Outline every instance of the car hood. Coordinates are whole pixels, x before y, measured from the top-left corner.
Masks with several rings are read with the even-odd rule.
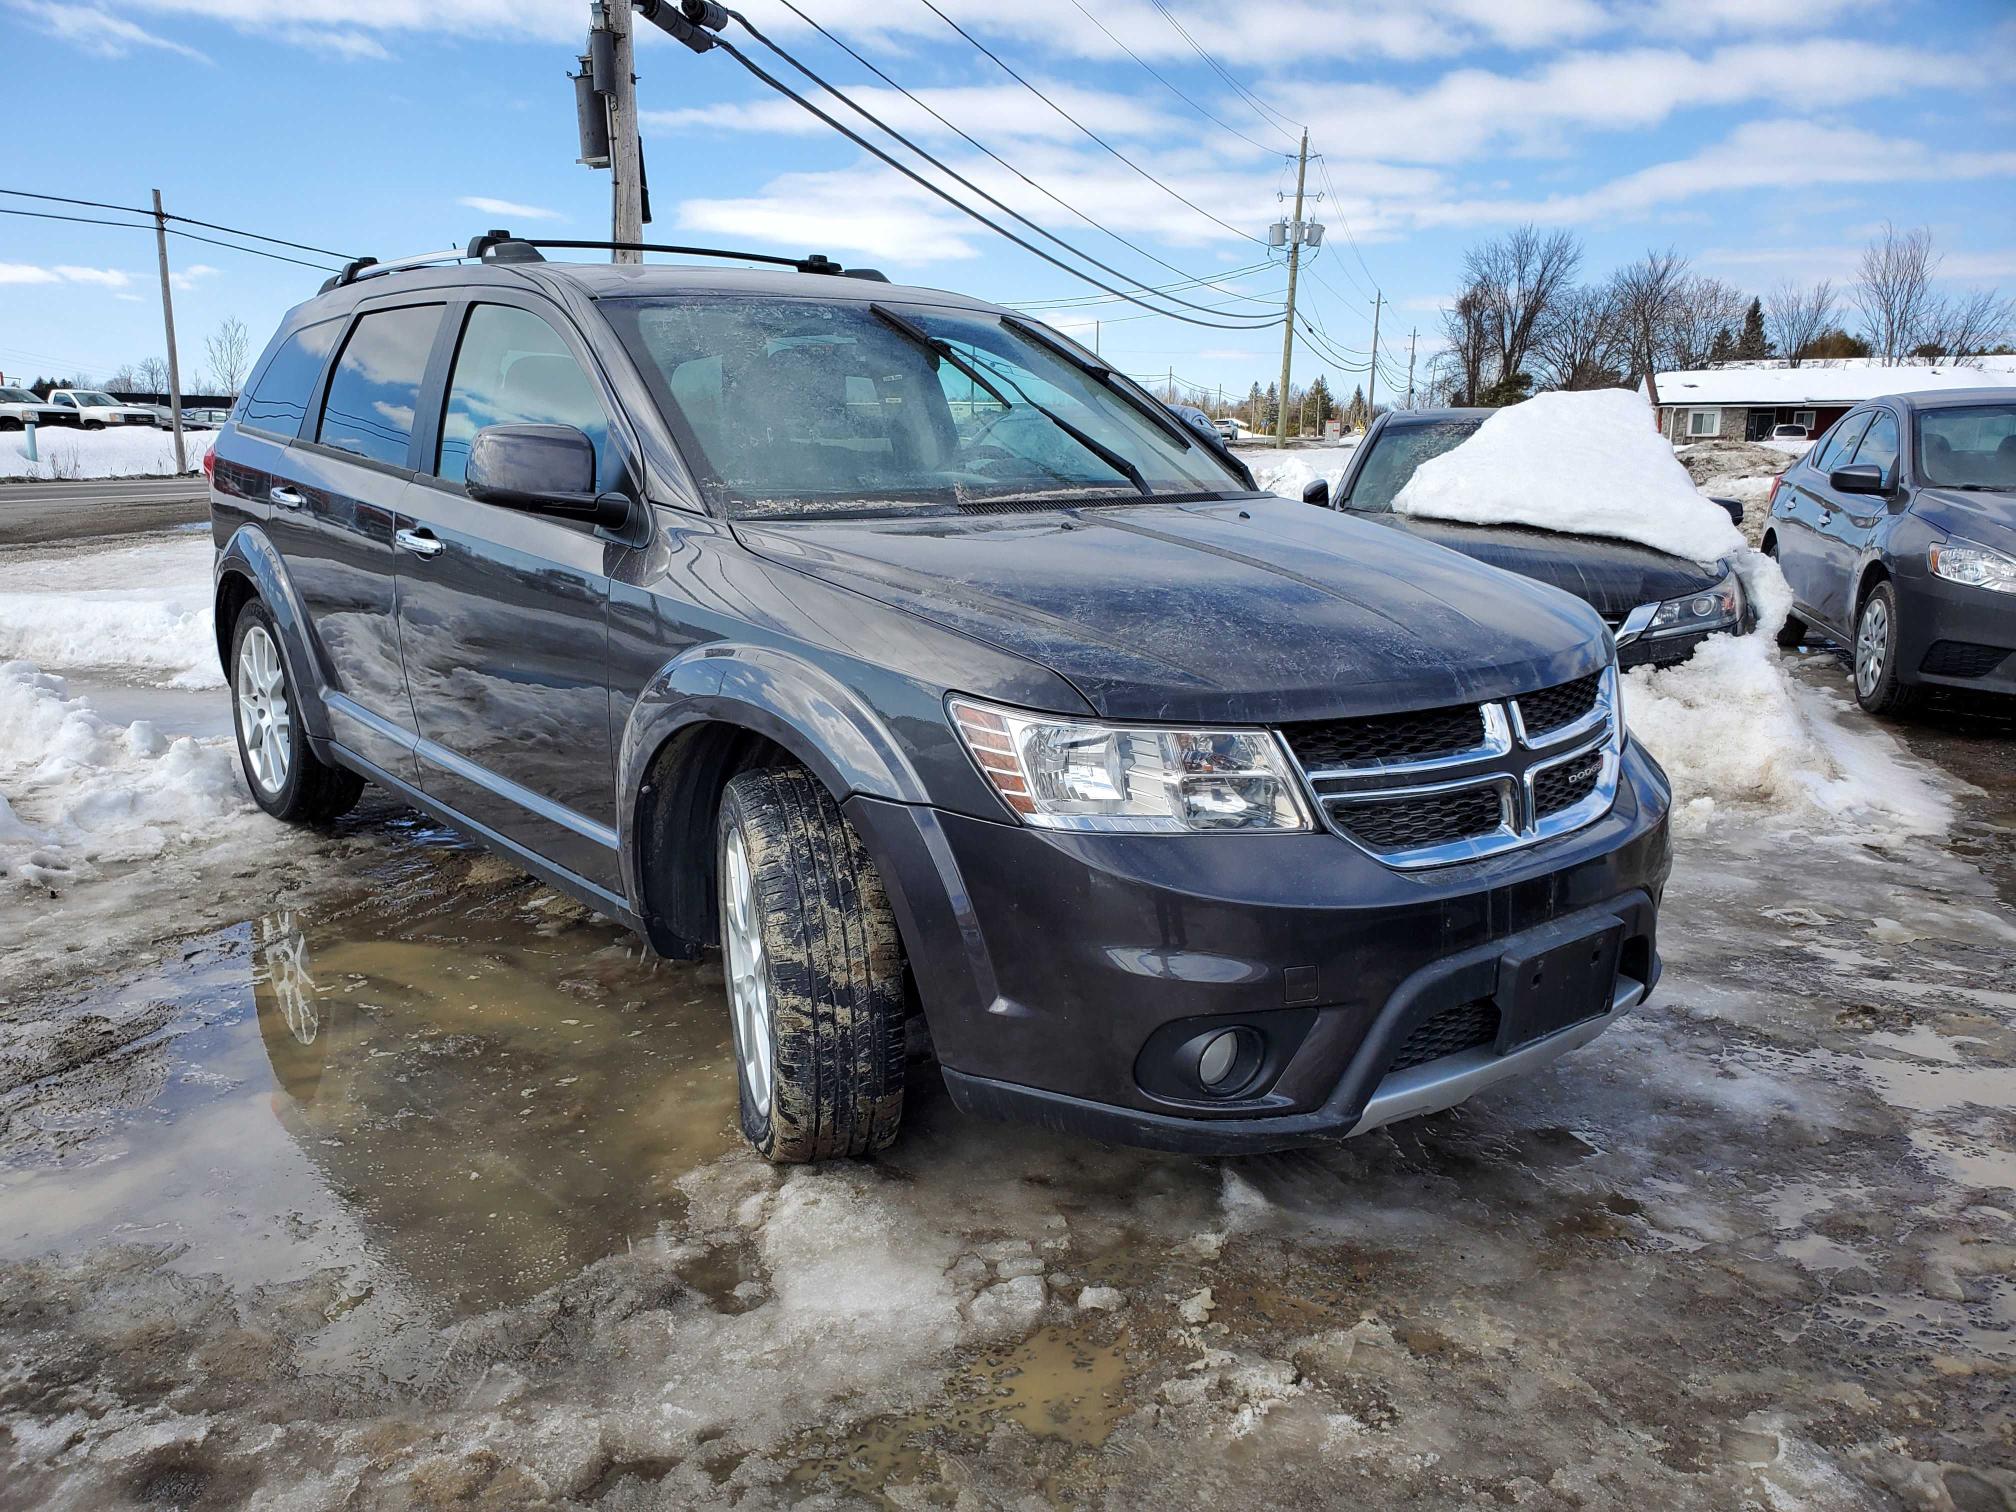
[[[2006,490],[1993,492],[1928,488],[1919,489],[1913,503],[1913,512],[1938,529],[2010,555],[2016,555],[2016,492]]]
[[[1617,622],[1638,605],[1686,596],[1714,586],[1731,568],[1726,562],[1707,566],[1641,545],[1607,538],[1527,527],[1478,525],[1387,513],[1366,516],[1381,524],[1448,547],[1492,565],[1561,588],[1590,604],[1608,621]]]
[[[738,522],[737,531],[751,550],[1043,665],[1071,681],[1101,715],[1126,719],[1258,723],[1386,712],[1501,697],[1572,679],[1608,660],[1607,636],[1586,606],[1546,587],[1494,570],[1422,540],[1294,502],[1270,497],[1188,504],[1156,504],[899,520]]]

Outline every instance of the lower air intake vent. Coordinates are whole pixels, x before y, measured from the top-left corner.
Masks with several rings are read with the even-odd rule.
[[[1922,672],[1929,675],[1971,678],[1984,677],[2012,653],[2006,648],[1976,643],[1941,640],[1933,644],[1926,653],[1921,665]]]
[[[1428,1063],[1456,1053],[1494,1043],[1498,1032],[1499,1010],[1490,1002],[1473,1002],[1446,1009],[1418,1025],[1405,1040],[1388,1068],[1388,1074]]]

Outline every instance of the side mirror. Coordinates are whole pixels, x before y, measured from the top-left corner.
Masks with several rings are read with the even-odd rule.
[[[503,507],[590,521],[614,529],[627,519],[631,503],[623,494],[595,492],[596,457],[593,442],[577,427],[554,425],[495,425],[480,430],[472,441],[465,473],[465,489],[473,499]]]
[[[1829,475],[1830,486],[1837,492],[1848,494],[1879,495],[1887,492],[1882,469],[1875,464],[1857,463],[1835,468]]]
[[[1329,507],[1330,499],[1329,485],[1326,480],[1319,478],[1311,481],[1303,487],[1302,498],[1304,503],[1323,508]]]
[[[1732,524],[1740,527],[1743,523],[1745,511],[1741,501],[1722,497],[1712,497],[1710,501],[1723,509],[1730,517]]]

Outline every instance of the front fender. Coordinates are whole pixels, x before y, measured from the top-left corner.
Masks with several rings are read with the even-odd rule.
[[[233,578],[249,585],[275,622],[302,726],[318,748],[330,738],[331,730],[322,694],[326,681],[312,651],[306,616],[279,552],[258,525],[241,524],[218,553],[213,570],[213,595],[220,660],[228,686],[231,678],[229,629],[224,611],[234,591]]]

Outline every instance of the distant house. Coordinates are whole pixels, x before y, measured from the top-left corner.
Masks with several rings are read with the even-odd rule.
[[[1710,369],[1658,373],[1659,428],[1676,446],[1711,439],[1760,441],[1769,437],[1777,425],[1797,424],[1816,437],[1857,403],[1887,394],[2016,384],[2016,363],[2007,358],[1984,358],[1981,366],[1877,366],[1862,358],[1788,368],[1779,363],[1730,364]]]

